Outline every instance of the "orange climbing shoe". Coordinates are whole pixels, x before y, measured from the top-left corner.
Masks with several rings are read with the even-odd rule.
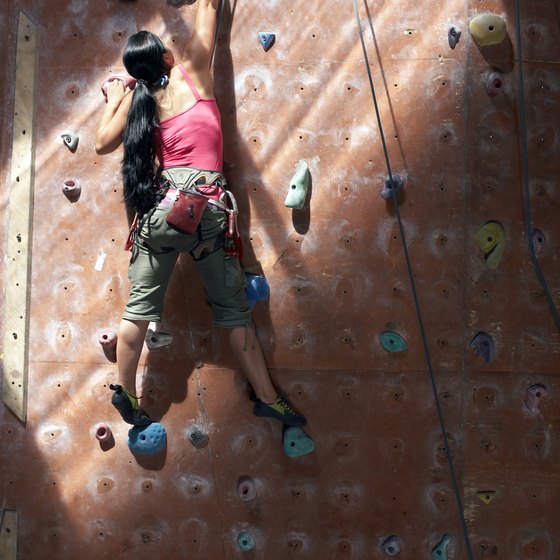
[[[111,384],[110,389],[115,391],[112,397],[111,401],[113,405],[119,412],[124,421],[135,426],[144,427],[148,425],[152,422],[149,416],[139,408],[138,398],[130,394],[125,388],[120,385],[115,385]]]
[[[295,410],[290,402],[286,399],[280,396],[279,395],[274,403],[268,404],[258,399],[257,398],[253,410],[254,416],[275,418],[282,421],[286,426],[304,426],[307,422],[306,418]]]

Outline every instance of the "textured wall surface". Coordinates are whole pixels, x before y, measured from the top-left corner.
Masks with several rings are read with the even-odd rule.
[[[18,14],[23,11],[38,27],[39,52],[35,128],[35,171],[30,299],[28,413],[25,425],[0,403],[0,507],[17,510],[20,560],[77,559],[370,559],[387,557],[381,545],[390,534],[399,538],[402,560],[427,559],[445,534],[451,538],[440,558],[468,559],[430,377],[432,369],[463,506],[473,557],[508,560],[557,560],[560,556],[558,517],[560,513],[560,412],[557,405],[559,333],[531,261],[525,208],[514,3],[510,1],[359,0],[358,4],[392,170],[406,179],[399,206],[432,367],[428,367],[395,209],[381,194],[387,172],[352,0],[230,0],[224,16],[215,62],[216,92],[224,122],[226,175],[240,205],[246,269],[267,276],[271,297],[255,305],[254,318],[274,381],[307,416],[316,451],[297,459],[284,454],[280,424],[252,416],[246,381],[229,354],[224,333],[211,328],[211,313],[188,258],[180,261],[169,288],[164,326],[175,335],[170,346],[143,352],[140,386],[145,409],[167,427],[166,452],[156,458],[132,455],[127,445],[128,428],[111,408],[108,384],[116,380],[116,366],[106,359],[97,338],[104,330],[116,328],[127,294],[126,221],[119,174],[120,152],[101,157],[93,150],[93,136],[104,102],[98,85],[111,73],[122,73],[120,55],[128,35],[145,27],[157,32],[180,54],[191,33],[197,4],[169,5],[163,0],[4,0],[0,13],[1,74],[5,100],[0,117],[2,181],[0,223],[6,232],[10,205],[10,170]],[[540,262],[555,303],[559,302],[560,53],[559,6],[555,0],[522,1],[521,24],[531,210]],[[509,33],[502,45],[481,49],[472,41],[468,22],[484,11],[503,16]],[[303,210],[290,210],[283,202],[300,159],[308,162],[312,180],[311,196]],[[491,268],[475,236],[490,221],[502,225],[506,247],[496,268]],[[406,352],[388,352],[379,341],[385,331],[397,332],[408,344]],[[496,349],[488,362],[470,344],[480,331],[490,336]],[[115,435],[113,446],[101,446],[94,436],[97,423],[106,421]],[[71,204],[61,192],[69,178],[81,185],[81,199]],[[207,447],[195,448],[188,437],[194,425],[209,435]],[[266,53],[256,37],[262,31],[276,33],[275,45]],[[243,530],[254,536],[254,550],[242,552],[237,538]],[[256,497],[250,501],[238,488],[246,476],[255,483]],[[488,95],[488,77],[497,69],[501,84],[498,95]],[[74,153],[60,139],[69,130],[80,137]],[[451,50],[447,31],[453,26],[463,34]]]

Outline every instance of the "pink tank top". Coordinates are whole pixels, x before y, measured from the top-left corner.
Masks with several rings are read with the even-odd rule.
[[[156,152],[163,169],[176,166],[187,166],[210,171],[222,171],[223,163],[223,142],[220,113],[215,98],[209,99],[202,99],[182,64],[177,64],[196,99],[193,105],[176,115],[160,121],[160,128],[155,132]]]

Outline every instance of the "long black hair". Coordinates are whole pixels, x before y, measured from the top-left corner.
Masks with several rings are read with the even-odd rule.
[[[166,49],[159,37],[148,31],[140,31],[129,38],[123,53],[123,62],[126,69],[131,76],[137,79],[123,136],[124,154],[122,164],[125,202],[140,214],[144,214],[156,204],[156,187],[159,174],[155,164],[156,153],[154,138],[154,131],[159,125],[158,107],[152,92],[166,83],[159,80],[170,70],[165,65],[163,59]]]

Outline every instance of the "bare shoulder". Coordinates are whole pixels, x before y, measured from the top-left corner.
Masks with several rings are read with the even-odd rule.
[[[193,64],[191,60],[187,57],[181,62],[185,70],[191,79],[193,83],[203,98],[211,98],[214,96],[212,75],[209,69],[204,68],[200,68]],[[180,74],[180,69],[176,66],[173,70]]]

